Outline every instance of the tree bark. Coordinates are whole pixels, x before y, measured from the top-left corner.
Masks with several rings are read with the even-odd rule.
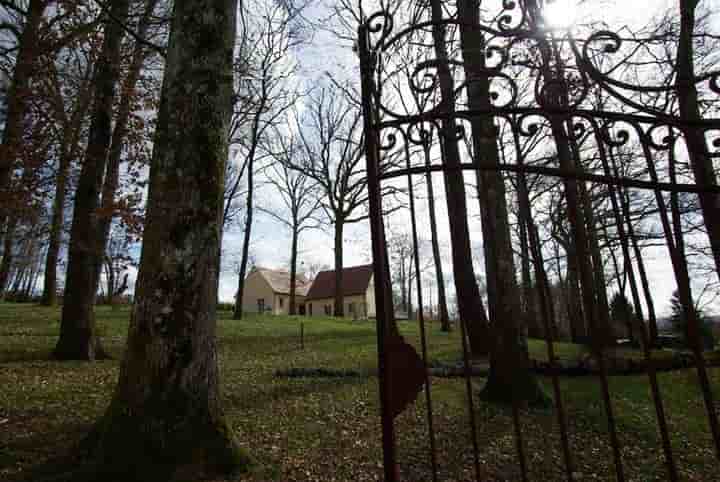
[[[11,202],[10,191],[12,173],[21,147],[25,115],[27,110],[28,98],[31,94],[30,81],[34,73],[34,63],[37,58],[38,30],[43,17],[46,6],[46,0],[30,0],[27,9],[27,15],[25,25],[19,41],[16,63],[8,93],[7,113],[6,115],[0,148],[0,207],[3,212]]]
[[[120,54],[124,31],[123,24],[128,16],[129,0],[117,0],[111,5],[109,17],[106,21],[103,47],[94,78],[95,98],[86,153],[76,192],[69,248],[68,265],[59,339],[53,354],[56,359],[67,360],[91,360],[108,357],[96,333],[94,307],[96,300],[99,272],[103,251],[98,211],[100,187],[111,141],[112,131],[113,104],[120,72]]]
[[[299,235],[296,221],[293,224],[291,247],[290,285],[289,313],[291,315],[296,315],[297,308],[296,307],[296,291],[297,269],[298,236]]]
[[[232,474],[247,467],[248,459],[241,451],[223,412],[220,393],[216,341],[216,309],[222,216],[224,166],[227,158],[227,136],[232,104],[232,62],[236,1],[199,0],[175,3],[163,90],[150,177],[147,219],[134,307],[132,313],[126,352],[115,394],[106,412],[86,442],[93,480],[196,480]]]
[[[544,338],[544,330],[539,322],[535,292],[531,275],[531,266],[530,251],[528,235],[528,223],[532,223],[532,218],[519,221],[521,257],[522,289],[523,295],[522,311],[523,318],[528,330],[528,336],[532,338]],[[544,270],[544,266],[540,265],[540,269]]]
[[[480,395],[485,399],[505,403],[545,403],[546,399],[530,367],[530,362],[525,331],[520,311],[521,297],[515,273],[504,180],[499,169],[477,172],[487,281],[490,328],[493,342],[490,347],[490,369],[487,382]],[[490,81],[485,68],[485,39],[479,27],[480,2],[476,0],[457,0],[461,44],[466,78],[474,80],[467,85],[468,104],[472,111],[488,111],[492,108],[490,93]],[[476,161],[482,164],[493,166],[499,166],[498,133],[491,115],[471,117],[473,150]]]
[[[0,262],[0,299],[4,298],[9,280],[11,268],[12,268],[14,241],[14,237],[17,224],[17,220],[15,216],[9,216],[9,220],[6,226],[3,248],[3,255],[2,262]]]
[[[62,230],[64,222],[64,210],[67,191],[67,182],[68,172],[70,165],[70,155],[63,155],[60,160],[56,180],[56,186],[49,237],[49,242],[45,265],[43,288],[43,293],[41,299],[41,305],[48,306],[54,306],[57,301],[57,267],[62,237]]]
[[[343,284],[343,260],[344,220],[336,214],[335,219],[334,258],[335,256],[335,292],[333,313],[335,317],[344,317],[344,309],[343,305],[344,301]]]
[[[680,12],[680,35],[677,56],[677,72],[676,87],[681,120],[690,123],[696,123],[702,120],[699,106],[694,67],[694,45],[695,15],[699,0],[680,0],[679,4]],[[706,187],[717,186],[717,180],[712,159],[709,154],[704,130],[696,128],[684,129],[685,138],[691,167],[697,184]],[[716,268],[717,274],[720,278],[720,204],[717,193],[699,193],[699,200]]]
[[[584,183],[578,183],[578,189],[580,196],[580,201],[583,208],[586,226],[588,246],[592,262],[595,290],[597,311],[596,328],[594,335],[594,341],[604,347],[614,345],[614,338],[609,315],[609,305],[606,288],[606,281],[602,256],[598,243],[595,219],[592,208],[591,200]],[[577,150],[574,146],[575,159],[578,159]],[[578,162],[578,170],[581,169]]]
[[[438,314],[442,332],[450,332],[452,329],[449,319],[445,289],[444,276],[442,264],[442,259],[440,254],[438,237],[434,195],[434,189],[432,181],[432,175],[430,171],[425,173],[428,197],[428,206],[431,236],[431,244],[435,269],[436,281],[438,288]],[[425,153],[426,165],[430,163],[429,149],[426,148]]]
[[[445,42],[446,29],[443,25],[435,23],[432,32],[435,52],[438,60],[437,69],[440,86],[442,102],[441,108],[451,120],[442,122],[441,129],[443,162],[448,168],[444,173],[452,252],[452,261],[459,315],[467,330],[471,351],[474,356],[481,356],[489,353],[491,344],[489,329],[473,267],[468,260],[472,259],[470,238],[467,217],[466,192],[463,173],[457,168],[461,163],[457,140],[457,127],[454,119],[455,105],[454,83],[448,64],[448,57]],[[441,0],[431,0],[432,21],[439,22],[443,20],[443,8]]]

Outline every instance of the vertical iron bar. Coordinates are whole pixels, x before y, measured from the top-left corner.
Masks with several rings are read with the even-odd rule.
[[[602,344],[602,340],[597,340],[600,335],[597,316],[598,312],[597,302],[594,298],[596,293],[588,292],[593,285],[595,289],[605,289],[604,286],[594,286],[594,276],[588,269],[592,264],[580,261],[579,268],[583,282],[581,284],[584,296],[594,300],[588,304],[587,316],[589,322],[591,336],[597,347],[595,354],[597,358],[601,384],[601,388],[608,425],[608,430],[613,453],[616,475],[619,482],[624,482],[625,478],[619,440],[617,431],[609,386],[607,370]],[[566,127],[560,125],[558,130],[559,136],[555,138],[559,149],[561,144],[566,151],[567,161],[571,163],[570,169],[582,173],[582,167],[575,143],[571,142],[565,130],[572,133],[572,118],[568,115],[564,120]],[[578,243],[578,258],[591,256],[587,253],[588,246],[586,234],[586,226],[582,225],[575,228],[576,236],[582,237],[582,242]],[[578,199],[574,194],[572,203],[575,212],[578,208]],[[570,198],[566,195],[568,204],[571,204]],[[602,269],[602,267],[594,267],[594,269]],[[572,156],[574,162],[570,162]]]
[[[690,287],[688,287],[689,299],[689,305],[685,307],[685,311],[691,315],[687,319],[691,347],[699,373],[699,380],[709,412],[709,423],[716,446],[716,456],[720,457],[720,444],[718,444],[718,425],[714,402],[706,370],[702,347],[703,343],[700,337],[700,320],[693,304]],[[675,227],[676,245],[682,265],[682,269],[689,281],[689,272],[684,254],[684,241],[679,210],[677,206],[677,199],[678,193],[674,192],[671,195],[671,209],[673,213],[673,222]],[[676,139],[671,131],[669,135],[669,167],[670,181],[674,186],[677,182],[676,177],[676,163],[674,151]]]
[[[472,392],[472,377],[466,326],[465,322],[471,322],[460,317],[461,338],[463,355],[463,361],[464,375],[468,404],[469,416],[471,428],[471,438],[473,446],[473,454],[474,468],[477,482],[481,481],[480,474],[479,447],[477,433],[477,424],[474,411],[474,402]],[[441,147],[444,151],[443,136],[439,136]],[[448,216],[452,215],[450,212]]]
[[[668,248],[670,255],[684,313],[692,334],[690,342],[707,413],[709,423],[715,446],[716,457],[720,460],[720,432],[717,415],[715,408],[699,337],[698,323],[692,303],[687,262],[678,252],[677,247],[672,237],[672,230],[666,210],[666,205],[661,191],[657,188],[655,194]],[[640,143],[643,149],[652,183],[658,183],[658,177],[649,147],[652,142],[639,126],[634,125],[640,135]],[[670,149],[675,148],[671,145]]]
[[[415,267],[418,304],[418,321],[420,329],[421,339],[421,346],[424,369],[426,402],[429,438],[433,476],[433,481],[437,482],[437,460],[433,418],[433,413],[431,391],[431,381],[428,371],[428,363],[427,346],[423,302],[418,240],[414,190],[412,183],[412,175],[410,172],[410,154],[408,148],[408,140],[405,138],[406,163],[408,170],[408,185],[413,243],[413,255]],[[429,148],[426,144],[431,141],[428,139],[423,143],[423,147],[426,163],[429,156]]]
[[[538,251],[539,243],[539,237],[536,229],[532,221],[532,215],[530,205],[525,172],[521,168],[518,178],[518,193],[521,221],[526,224],[539,295],[548,358],[551,368],[551,376],[557,411],[557,419],[560,430],[561,442],[565,466],[565,470],[568,481],[573,481],[573,467],[570,449],[566,416],[560,387],[553,341],[551,339],[552,327],[555,323],[555,317],[552,302],[548,303],[549,287],[549,282],[543,267],[542,253]],[[520,143],[517,126],[513,126],[513,135],[518,163],[523,166],[524,160]],[[506,161],[504,148],[502,148],[503,163]]]
[[[471,435],[473,446],[474,467],[476,476],[476,482],[480,482],[482,480],[480,476],[479,451],[479,447],[477,437],[477,426],[475,418],[473,397],[472,393],[471,370],[469,358],[468,342],[466,336],[465,320],[461,319],[460,324],[463,354],[464,370],[464,375],[468,400],[468,405],[471,430]]]
[[[377,120],[372,100],[375,90],[373,78],[374,63],[373,59],[374,53],[370,52],[368,25],[362,24],[358,30],[361,77],[361,88],[367,171],[368,183],[369,222],[371,230],[375,295],[376,301],[376,316],[378,359],[378,372],[380,396],[380,412],[382,432],[383,461],[385,482],[399,482],[399,475],[396,469],[396,455],[394,422],[390,409],[390,381],[387,376],[386,341],[387,322],[392,316],[392,306],[387,291],[389,285],[386,281],[387,276],[386,247],[382,214],[382,199],[379,176],[379,142],[376,122]]]
[[[651,387],[651,391],[655,408],[657,421],[661,436],[666,465],[669,478],[672,482],[679,480],[671,446],[662,397],[659,387],[655,367],[653,363],[648,334],[641,325],[640,333],[642,341],[643,354]],[[639,300],[630,253],[627,236],[621,216],[615,189],[611,183],[607,185],[619,236],[621,241],[623,256],[628,264],[631,288],[635,304],[639,306]],[[607,154],[599,128],[595,122],[591,122],[596,136],[601,162],[606,176],[612,175],[608,161]]]

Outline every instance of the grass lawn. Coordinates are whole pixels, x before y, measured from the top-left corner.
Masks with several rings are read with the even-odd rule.
[[[274,370],[295,367],[351,368],[369,372],[377,365],[374,325],[367,322],[346,322],[327,319],[305,319],[305,350],[299,348],[299,318],[250,317],[240,322],[230,320],[230,313],[221,312],[219,345],[223,395],[227,414],[243,446],[255,457],[259,468],[245,480],[268,481],[318,480],[323,482],[377,480],[382,471],[377,410],[377,379],[373,377],[320,379],[274,378]],[[78,441],[104,410],[115,385],[127,327],[128,309],[113,311],[101,306],[97,311],[103,342],[117,360],[90,363],[49,361],[49,355],[58,335],[59,310],[34,306],[0,303],[0,480],[21,480],[28,470],[52,456],[61,454]],[[719,480],[720,468],[714,452],[695,372],[687,370],[659,374],[675,455],[682,480]],[[622,447],[623,463],[627,479],[641,481],[667,479],[646,375],[610,378],[612,396]],[[598,378],[590,377],[561,379],[564,403],[567,409],[575,474],[579,480],[615,480]],[[463,379],[433,379],[432,388],[440,480],[474,480],[472,449]],[[511,413],[507,408],[475,402],[482,480],[520,480]],[[520,413],[530,480],[562,480],[563,463],[555,414],[550,410],[525,410]],[[430,480],[424,394],[397,420],[398,448],[404,480],[415,482]],[[442,334],[435,326],[428,335],[431,359],[456,361],[459,344],[458,334]],[[580,351],[576,345],[557,343],[556,350],[561,357],[577,357]],[[418,346],[417,325],[404,322],[401,327],[408,340]],[[545,358],[545,344],[531,339],[530,348],[533,357]],[[711,375],[715,388],[720,381],[720,369],[712,368]],[[550,379],[541,379],[550,394]],[[484,380],[477,378],[474,383],[480,388]]]

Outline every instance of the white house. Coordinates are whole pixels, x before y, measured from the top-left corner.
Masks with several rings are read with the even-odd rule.
[[[279,270],[272,270],[255,266],[246,278],[243,293],[243,311],[247,313],[268,313],[278,315],[285,315],[289,313],[290,295],[290,272]],[[296,280],[296,313],[300,315],[305,314],[305,300],[310,284],[304,277],[299,275]]]

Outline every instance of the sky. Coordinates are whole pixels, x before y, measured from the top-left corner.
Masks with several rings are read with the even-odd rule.
[[[301,65],[301,81],[310,84],[324,83],[328,74],[341,79],[358,79],[357,57],[347,45],[339,46],[336,36],[328,29],[330,12],[329,4],[320,1],[311,5],[305,14],[320,25],[313,37],[312,42],[294,53]],[[566,28],[576,21],[583,22],[590,18],[607,21],[612,24],[642,25],[658,12],[675,2],[675,0],[584,0],[557,0],[550,6],[547,21],[556,28]],[[253,228],[250,250],[252,259],[259,266],[288,270],[290,254],[290,233],[283,225],[264,215],[258,213]],[[650,268],[650,278],[656,304],[659,314],[667,314],[669,306],[668,302],[675,287],[672,271],[665,249],[651,248],[645,252]],[[300,241],[300,270],[309,265],[323,265],[331,267],[334,261],[332,226],[305,232]],[[221,301],[232,302],[237,286],[237,274],[233,269],[242,247],[242,234],[235,230],[225,234],[223,245],[224,269],[221,274],[219,296]],[[371,263],[368,222],[360,222],[346,228],[344,260],[345,266]],[[439,228],[445,269],[450,280],[450,254],[447,218],[443,200],[444,187],[439,176],[434,177],[435,192],[439,194]],[[477,203],[470,202],[470,227],[475,251],[481,252],[480,224],[477,220]],[[267,207],[275,205],[277,195],[270,185],[258,189],[257,203]],[[390,220],[391,229],[402,230],[408,223],[408,216],[401,214]],[[720,0],[703,0],[707,5],[720,5]],[[429,286],[426,298],[435,298]],[[484,3],[491,9],[493,0]],[[421,213],[425,204],[420,200]],[[709,311],[716,312],[714,304]]]

